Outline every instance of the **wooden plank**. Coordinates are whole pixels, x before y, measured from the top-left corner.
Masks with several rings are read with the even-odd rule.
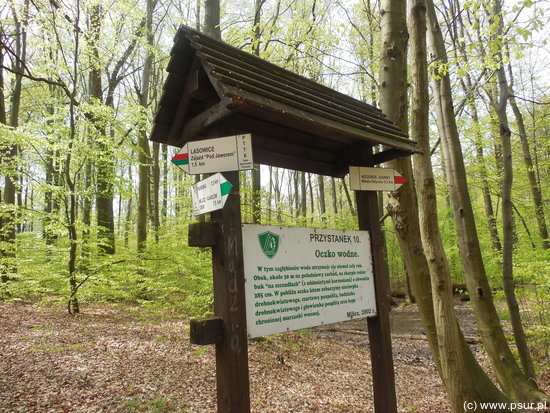
[[[228,107],[229,102],[225,100],[222,100],[202,112],[187,122],[180,134],[179,141],[180,146],[182,146],[196,135],[202,132],[208,128],[216,124],[216,123],[232,114],[235,110]]]
[[[407,140],[402,142],[373,133],[336,122],[311,113],[305,114],[303,112],[292,107],[251,93],[243,90],[228,90],[227,95],[230,99],[234,92],[236,97],[240,100],[243,107],[240,111],[251,116],[262,118],[273,123],[278,123],[295,129],[317,134],[322,139],[332,139],[338,142],[349,144],[353,144],[360,140],[364,140],[397,148],[413,153],[418,150],[415,143]],[[247,102],[242,102],[244,98]]]
[[[376,300],[377,304],[377,316],[367,318],[372,370],[375,413],[397,413],[397,407],[394,370],[391,341],[390,321],[389,317],[390,303],[389,276],[383,250],[383,235],[380,227],[377,192],[373,191],[355,191],[356,196],[359,226],[359,230],[365,230],[370,232]],[[372,146],[367,143],[361,143],[357,148],[359,162],[356,166],[373,166],[372,157]]]
[[[326,95],[332,99],[336,99],[341,100],[353,105],[361,104],[367,110],[385,117],[380,109],[338,92],[326,86],[298,74],[256,57],[241,50],[202,35],[195,31],[184,28],[188,33],[194,47],[198,50],[208,51],[210,55],[215,55],[219,57],[230,57],[242,62],[247,63],[260,70],[270,73],[276,76],[299,85],[306,89],[314,90],[318,93]]]
[[[304,87],[298,84],[280,78],[271,72],[263,71],[258,71],[257,66],[224,55],[214,56],[198,51],[197,55],[208,63],[214,71],[239,81],[243,81],[282,95],[303,103],[320,108],[327,111],[349,119],[371,123],[382,130],[393,132],[406,136],[396,125],[377,113],[365,109],[366,103],[356,100],[353,105],[339,99],[335,96],[336,90],[329,94],[315,93],[314,89]]]
[[[189,103],[191,99],[199,91],[199,62],[196,57],[191,65],[190,73],[187,78],[187,81],[180,96],[180,100],[174,116],[169,135],[167,140],[176,141],[180,133],[187,116]]]
[[[253,151],[254,161],[258,163],[268,165],[312,173],[329,176],[344,177],[348,170],[342,175],[335,175],[336,168],[330,163],[324,163],[292,156],[293,155],[278,153],[276,154],[268,150],[262,149],[256,145],[253,145]]]
[[[168,134],[170,129],[169,125],[168,125],[161,123],[154,123],[150,138],[153,141],[161,143],[166,143],[170,145],[173,145],[173,143],[167,141]]]
[[[353,128],[364,133],[368,133],[388,138],[397,142],[401,142],[415,144],[400,132],[395,130],[390,132],[378,128],[378,125],[370,125],[358,118],[351,119],[346,118],[344,113],[340,113],[336,114],[331,111],[327,111],[325,107],[308,103],[304,103],[291,96],[285,96],[278,90],[274,90],[265,85],[254,84],[254,82],[241,80],[218,73],[212,74],[219,79],[225,85],[233,86],[235,96],[239,96],[239,92],[247,91],[258,96],[269,99],[272,107],[277,107],[277,103],[283,104],[289,108],[289,111],[299,112],[301,117],[310,118],[314,115],[320,124],[325,124],[330,123],[338,127],[339,124]],[[225,87],[226,91],[229,88]]]
[[[188,245],[191,247],[202,247],[200,248],[212,247],[218,245],[219,240],[221,231],[219,224],[215,222],[198,222],[196,223],[189,224],[188,231]]]
[[[174,106],[168,105],[170,106],[161,106],[158,110],[154,120],[156,122],[168,125],[172,124],[176,109]]]
[[[223,320],[219,317],[215,317],[213,318],[194,319],[190,320],[190,343],[198,345],[207,345],[214,344],[219,345],[222,343],[224,336],[224,325]]]
[[[176,73],[181,75],[185,77],[187,76],[188,70],[190,63],[190,57],[193,52],[192,48],[186,48],[183,54],[176,53],[172,50],[170,58],[167,65],[167,71],[171,73]]]
[[[410,152],[403,151],[398,149],[390,149],[374,154],[371,162],[375,165],[387,162],[394,159],[411,155]]]
[[[291,142],[267,136],[265,134],[254,131],[253,135],[254,145],[261,149],[271,152],[273,157],[276,157],[282,154],[289,154],[296,158],[316,161],[333,165],[338,163],[339,158],[345,150],[345,146],[342,145],[339,151],[327,151],[319,149],[313,145],[305,145],[299,140]]]
[[[290,126],[270,122],[264,119],[248,116],[243,113],[238,113],[232,117],[233,123],[243,132],[261,134],[279,142],[285,142],[297,144],[315,149],[332,153],[340,153],[344,150],[346,146],[340,142],[326,139],[321,139],[317,136],[309,132],[291,128]]]

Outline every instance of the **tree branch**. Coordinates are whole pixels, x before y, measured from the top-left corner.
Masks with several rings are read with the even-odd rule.
[[[49,79],[35,76],[31,74],[26,66],[24,68],[27,73],[17,71],[11,68],[4,65],[0,65],[0,68],[33,81],[42,82],[54,86],[60,87],[75,106],[79,106],[81,104],[73,97],[72,93],[68,87],[64,82],[56,81]]]

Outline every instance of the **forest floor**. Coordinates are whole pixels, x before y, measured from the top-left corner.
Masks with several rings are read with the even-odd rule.
[[[194,412],[216,412],[215,385],[215,356],[213,346],[201,347],[189,344],[188,321],[172,314],[164,314],[129,305],[105,305],[83,306],[81,315],[69,316],[64,308],[0,303],[0,413],[42,412]],[[364,321],[353,321],[331,326],[273,336],[249,343],[249,363],[252,412],[296,413],[301,412],[373,412],[370,359]],[[427,342],[416,338],[422,333],[420,320],[414,305],[392,310],[393,338],[393,351],[399,412],[451,412],[445,392],[431,358]],[[459,304],[458,309],[465,336],[475,336],[475,324],[468,304]],[[490,372],[489,363],[479,344],[472,347],[481,364]],[[549,390],[550,376],[548,369],[540,379],[543,389]]]

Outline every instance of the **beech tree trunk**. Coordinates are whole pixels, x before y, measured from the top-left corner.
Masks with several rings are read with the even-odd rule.
[[[503,285],[510,316],[514,336],[524,373],[532,380],[536,381],[534,367],[527,343],[519,309],[519,305],[516,297],[513,270],[514,228],[514,214],[512,202],[513,170],[511,136],[507,114],[507,106],[509,91],[502,50],[498,49],[495,55],[500,66],[497,71],[499,88],[499,98],[496,110],[500,126],[500,134],[503,158],[502,208],[503,242]],[[498,19],[496,35],[499,39],[503,37],[503,24],[502,5],[500,0],[495,0],[493,11]]]
[[[356,214],[356,210],[354,206],[354,203],[350,195],[345,178],[342,178],[341,180],[342,184],[346,197],[348,204],[350,210],[352,215],[355,216]]]
[[[331,177],[331,194],[332,206],[333,212],[335,216],[338,214],[338,202],[337,195],[336,182],[334,177]]]
[[[466,72],[461,83],[462,88],[465,94],[475,130],[474,144],[476,151],[476,160],[480,169],[480,175],[487,226],[491,237],[493,250],[499,253],[502,249],[495,214],[488,181],[486,163],[484,153],[481,128],[479,120],[478,109],[476,103],[474,86],[469,72]],[[460,54],[460,59],[457,59],[457,66],[461,61],[468,62],[468,57],[464,38],[468,35],[466,34],[462,17],[462,13],[457,13],[455,4],[451,2],[451,15],[448,20],[452,21],[453,33],[453,43],[455,47],[455,53],[458,58]],[[450,18],[456,15],[456,18]]]
[[[550,249],[550,242],[544,209],[544,205],[540,183],[537,179],[531,153],[530,146],[524,122],[523,116],[516,102],[511,89],[510,88],[509,102],[512,108],[518,129],[523,154],[523,158],[525,165],[534,205],[539,235],[540,236],[543,249]]]
[[[322,175],[318,175],[317,178],[318,183],[319,201],[319,211],[321,219],[321,222],[326,222],[326,215],[325,217],[326,212],[325,191],[324,177]]]
[[[479,332],[495,371],[495,375],[504,392],[514,400],[544,400],[547,396],[538,390],[535,384],[528,379],[519,368],[509,348],[495,308],[482,257],[467,184],[467,179],[454,111],[449,76],[445,73],[439,73],[433,80],[439,131],[441,135],[441,143],[445,158],[445,164],[450,196],[454,214],[463,271],[474,311]],[[447,59],[444,41],[437,20],[433,0],[427,0],[427,12],[429,28],[429,42],[432,58],[447,65]]]
[[[3,204],[0,213],[0,257],[3,261],[0,267],[0,278],[1,282],[7,282],[12,274],[17,272],[16,255],[17,195],[17,182],[19,175],[17,168],[13,165],[12,172],[5,175],[4,179]],[[15,23],[15,53],[13,67],[15,74],[14,84],[11,97],[9,115],[9,125],[16,129],[19,125],[20,108],[22,93],[22,85],[23,73],[27,60],[27,25],[29,1],[27,0],[22,10],[15,10],[12,3],[12,11]],[[3,162],[14,162],[20,153],[18,145],[13,144],[2,154]],[[2,104],[3,108],[1,122],[7,124],[6,116],[4,84],[2,76]]]
[[[464,402],[477,403],[485,399],[476,393],[477,381],[472,381],[464,356],[469,350],[463,350],[463,338],[454,309],[454,303],[450,271],[439,229],[437,209],[437,197],[431,159],[429,117],[428,70],[426,51],[426,7],[425,0],[413,0],[410,18],[412,74],[412,101],[411,138],[416,141],[423,153],[414,155],[414,175],[418,188],[419,217],[422,242],[430,273],[434,315],[440,361],[440,373],[450,398],[453,413],[464,412]],[[484,377],[485,384],[489,382],[488,378]],[[493,393],[498,390],[494,387]]]
[[[96,172],[97,182],[96,207],[98,231],[98,241],[99,250],[106,254],[115,254],[115,236],[113,203],[114,159],[103,119],[97,119],[91,114],[90,119],[97,136],[92,137],[100,154],[96,159]],[[90,57],[89,94],[92,99],[92,103],[103,104],[102,72],[99,51],[99,43],[101,28],[101,5],[95,3],[90,9],[90,25],[87,38],[91,49]]]
[[[398,171],[407,179],[406,183],[397,191],[390,193],[387,208],[393,222],[400,248],[406,271],[416,299],[428,342],[436,365],[440,371],[440,358],[435,326],[429,269],[423,251],[418,220],[418,206],[410,158],[401,158],[390,162],[388,166]],[[381,48],[380,79],[379,84],[380,108],[392,121],[404,131],[408,132],[407,103],[407,52],[408,33],[406,25],[406,0],[383,0],[381,4]]]
[[[206,34],[211,36],[217,39],[221,40],[220,15],[220,0],[206,0],[205,5],[205,24],[204,29]]]
[[[441,366],[433,303],[429,268],[423,250],[418,221],[418,207],[410,159],[403,158],[392,162],[390,166],[396,169],[407,178],[407,182],[397,191],[390,194],[388,209],[393,220],[405,265],[410,275],[410,280],[420,313],[429,345],[437,368],[441,373]],[[397,124],[403,131],[408,131],[407,113],[407,97],[406,46],[408,38],[405,15],[406,1],[383,0],[381,14],[381,35],[382,41],[380,75],[380,105],[385,114]],[[503,400],[502,395],[485,374],[477,362],[459,330],[462,356],[471,382],[476,382],[476,395],[486,397],[486,400]]]
[[[160,144],[157,142],[153,142],[153,158],[151,186],[152,186],[151,196],[151,200],[152,218],[154,230],[155,242],[159,243],[160,219],[160,166],[159,162],[160,148]]]
[[[138,172],[139,177],[137,215],[137,252],[144,252],[147,242],[147,218],[150,182],[150,153],[146,130],[141,130],[138,139],[138,145],[140,150],[138,156],[139,167]],[[150,81],[152,69],[153,54],[152,50],[147,50],[143,70],[141,90],[139,99],[144,112],[148,109]],[[145,30],[147,43],[150,49],[154,44],[154,39],[152,31],[152,24],[154,0],[147,0],[147,5]]]
[[[260,164],[254,164],[252,171],[252,192],[251,196],[252,210],[252,220],[254,224],[259,224],[261,220],[261,173]],[[254,16],[251,41],[252,45],[252,53],[259,57],[260,55],[261,30],[260,26],[261,16],[261,9],[266,0],[255,0],[254,5]],[[219,16],[218,18],[218,26],[219,24]]]

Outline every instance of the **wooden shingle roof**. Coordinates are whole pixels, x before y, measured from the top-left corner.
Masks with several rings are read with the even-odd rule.
[[[345,176],[348,165],[353,164],[354,150],[357,143],[365,141],[383,145],[385,150],[375,155],[374,164],[418,152],[417,146],[377,108],[298,75],[187,27],[181,27],[176,35],[167,69],[168,73],[151,135],[151,140],[180,147],[189,141],[204,139],[221,130],[221,135],[252,133],[254,162],[333,176]]]

